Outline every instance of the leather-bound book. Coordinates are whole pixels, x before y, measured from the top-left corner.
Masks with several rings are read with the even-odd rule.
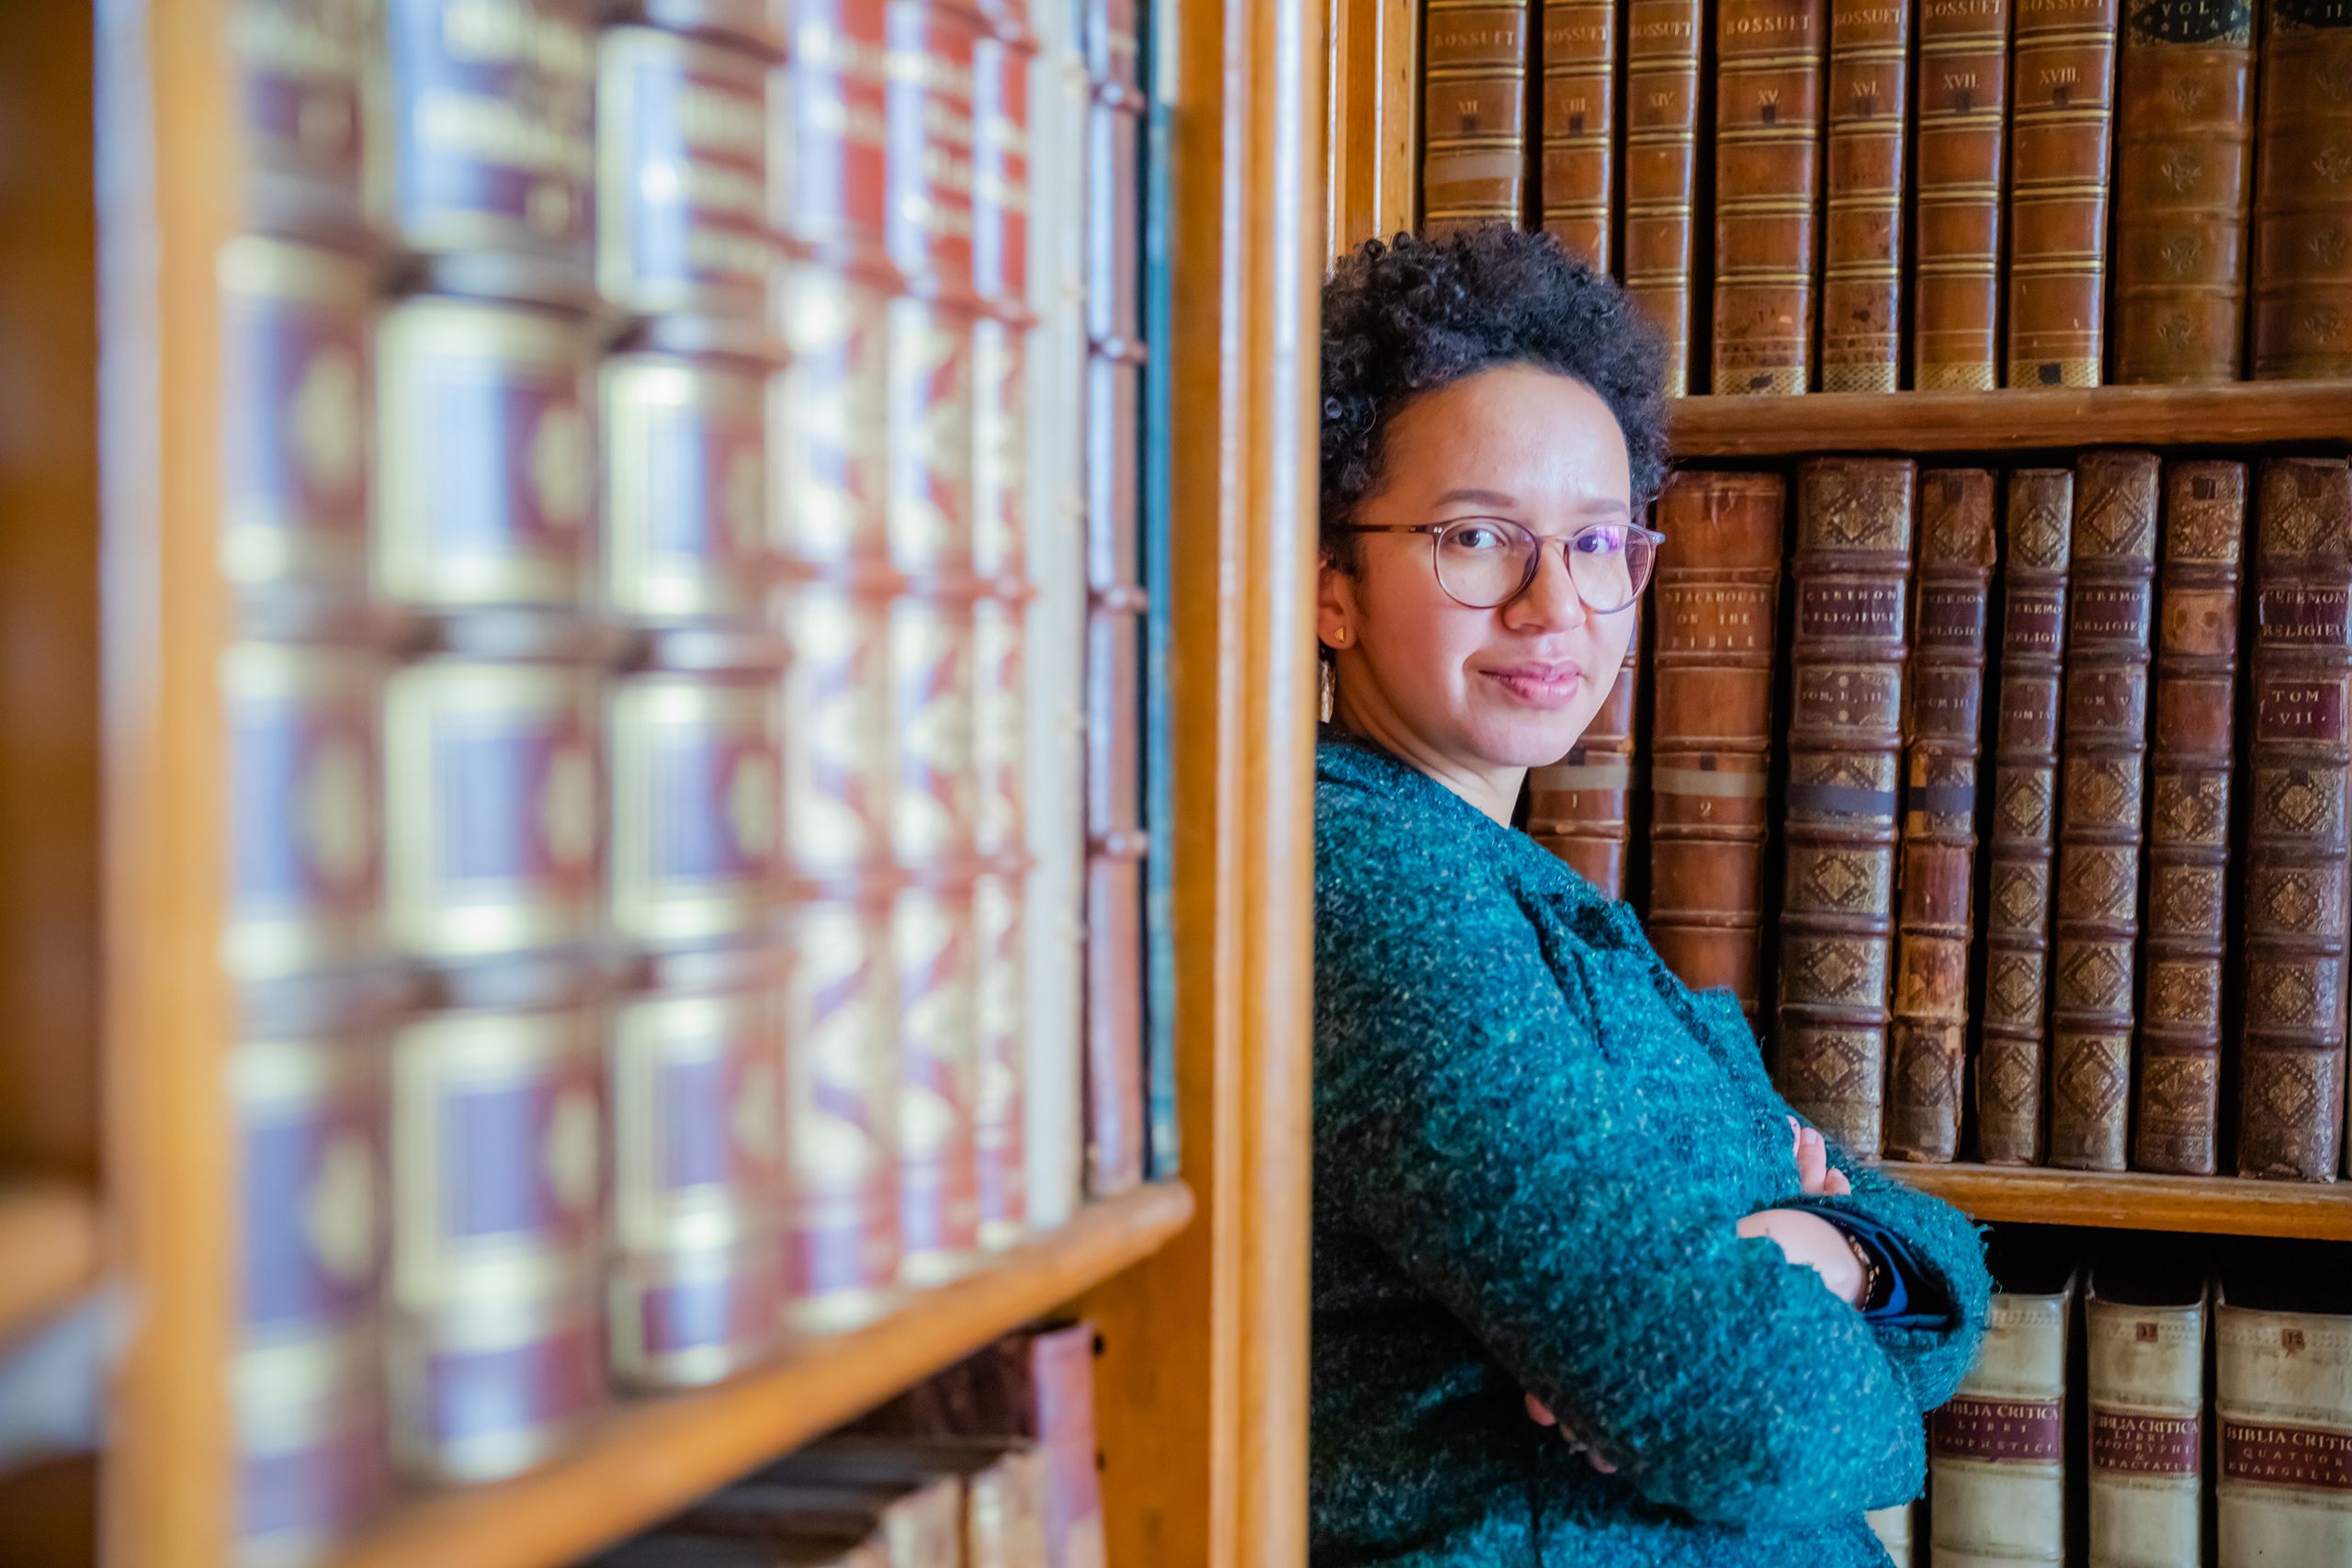
[[[2241,570],[2246,494],[2245,466],[2227,461],[2187,461],[2167,468],[2151,739],[2144,987],[2138,1036],[2132,1163],[2135,1168],[2187,1175],[2214,1175],[2231,810]]]
[[[2352,13],[2321,0],[2267,0],[2264,17],[2263,75],[2256,153],[2256,167],[2250,358],[2256,378],[2319,378],[2352,376],[2352,96],[2343,85],[2352,68]]]
[[[1556,763],[1530,770],[1527,831],[1609,897],[1623,897],[1634,752],[1634,720],[1641,638],[1636,626],[1608,698],[1571,750]]]
[[[1538,197],[1542,226],[1602,274],[1611,271],[1614,262],[1611,220],[1616,115],[1614,88],[1619,41],[1615,0],[1544,0],[1542,39],[1542,128]]]
[[[2064,750],[2051,989],[2050,1164],[2078,1169],[2118,1170],[2125,1168],[2145,797],[2154,560],[2158,517],[2160,459],[2147,452],[2092,452],[2077,461],[2068,643],[2064,682]]]
[[[2218,1568],[2333,1568],[2352,1560],[2352,1306],[2338,1273],[2330,1285],[2257,1294],[2225,1277],[2215,1305],[2214,1414],[2217,1428]]]
[[[1821,385],[1824,391],[1892,391],[1898,389],[1902,310],[1903,209],[1909,89],[1910,6],[1902,0],[1830,0],[1826,124],[1826,162],[1821,298]]]
[[[1978,1157],[1988,1164],[2040,1164],[2050,943],[2051,873],[2073,511],[2074,474],[2065,469],[2018,469],[2007,478],[2005,608],[1985,930],[1987,976],[1976,1081],[1979,1110]]]
[[[1148,600],[1142,580],[1141,412],[1148,353],[1142,340],[1142,238],[1136,177],[1143,107],[1133,88],[1097,74],[1090,118],[1085,292],[1088,323],[1084,425],[1086,831],[1085,908],[1086,1166],[1089,1192],[1106,1197],[1142,1179],[1147,1136],[1143,1015],[1145,860],[1149,841],[1143,819],[1143,628]],[[1430,15],[1431,37],[1445,29],[1473,30],[1469,11]],[[1510,12],[1524,23],[1524,5],[1483,10]],[[1524,73],[1524,50],[1512,53],[1513,71]],[[1085,8],[1090,18],[1107,16],[1099,3]]]
[[[1887,1071],[1885,1154],[1908,1160],[1951,1161],[1959,1153],[1966,1054],[1977,790],[1989,581],[1996,558],[1994,475],[1984,469],[1951,469],[1927,473],[1921,479],[1917,606],[1905,728],[1906,793],[1903,836],[1898,951]]]
[[[1929,1518],[1934,1568],[2007,1568],[2064,1562],[2064,1461],[2067,1347],[2076,1280],[2012,1280],[1996,1271],[1987,1330],[1978,1359],[1950,1403],[1932,1413],[1929,1423]]]
[[[1423,57],[1425,90],[1421,179],[1422,230],[1432,233],[1494,221],[1519,224],[1525,198],[1530,0],[1427,0]]]
[[[1714,186],[1715,237],[1712,392],[1718,394],[1794,394],[1808,391],[1812,377],[1820,137],[1826,0],[1724,0],[1718,10]]]
[[[2118,0],[2017,0],[2012,62],[2010,223],[2006,380],[2010,387],[2092,387],[2102,382],[2105,267]]]
[[[1779,964],[1778,1083],[1792,1104],[1856,1156],[1874,1158],[1882,1144],[1883,1070],[1887,1045],[1905,682],[1917,474],[1906,459],[1818,458],[1801,464],[1792,588],[1795,601],[1784,882]]]
[[[1874,1535],[1896,1568],[1911,1568],[1915,1560],[1914,1546],[1918,1509],[1916,1503],[1872,1511],[1866,1516]]]
[[[1758,1018],[1764,858],[1770,833],[1768,790],[1773,739],[1773,680],[1786,484],[1778,474],[1682,472],[1671,477],[1658,502],[1657,527],[1668,537],[1656,572],[1655,703],[1651,736],[1651,849],[1648,931],[1657,953],[1689,986],[1732,989],[1752,1021]]]
[[[1623,189],[1620,276],[1627,291],[1661,330],[1667,344],[1666,390],[1672,396],[1689,391],[1694,185],[1702,14],[1700,0],[1626,0]]]
[[[365,234],[368,221],[367,162],[370,63],[381,43],[376,7],[322,4],[318,0],[238,0],[225,32],[234,65],[240,180],[253,227],[267,231],[349,238]]]
[[[2102,1266],[2086,1290],[2085,1317],[2088,1418],[2088,1542],[2091,1568],[2201,1568],[2207,1292],[2201,1275],[2114,1277]]]
[[[1919,390],[1984,390],[1996,386],[2000,244],[2004,216],[2010,0],[1922,0],[1918,24],[1912,321],[1912,384]]]
[[[2273,458],[2261,468],[2256,518],[2256,636],[2252,660],[2253,730],[2248,762],[2251,790],[2246,881],[2245,1026],[2241,1037],[2238,1175],[2331,1181],[2338,1167],[2346,1042],[2345,980],[2346,937],[2346,777],[2352,744],[2347,744],[2347,699],[2352,691],[2352,474],[2342,458]]]
[[[2232,381],[2239,375],[2245,301],[2247,209],[2253,188],[2253,0],[2202,0],[2187,6],[2139,0],[2126,6],[2118,90],[2114,236],[2115,378],[2118,382],[2198,383]]]

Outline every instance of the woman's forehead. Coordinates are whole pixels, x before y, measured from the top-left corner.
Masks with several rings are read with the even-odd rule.
[[[1530,508],[1599,499],[1623,503],[1631,491],[1624,440],[1611,410],[1589,389],[1570,378],[1528,367],[1507,366],[1482,371],[1419,397],[1397,416],[1386,445],[1387,489],[1429,505],[1452,493],[1467,504],[1503,505],[1502,497]]]

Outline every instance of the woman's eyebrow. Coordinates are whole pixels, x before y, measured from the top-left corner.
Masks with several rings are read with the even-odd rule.
[[[1477,489],[1457,489],[1444,493],[1432,504],[1441,506],[1456,502],[1464,502],[1509,508],[1515,508],[1520,504],[1517,498],[1501,492]]]

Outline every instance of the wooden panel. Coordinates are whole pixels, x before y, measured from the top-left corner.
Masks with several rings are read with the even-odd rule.
[[[222,1070],[232,1024],[230,999],[216,956],[224,891],[225,743],[217,680],[225,610],[216,569],[220,471],[219,314],[214,266],[234,205],[224,0],[103,0],[98,8],[98,174],[105,261],[101,279],[105,734],[103,813],[105,1132],[109,1247],[119,1247],[134,1318],[117,1379],[101,1522],[107,1561],[151,1568],[201,1568],[223,1560],[233,1495],[225,1357],[231,1335],[233,1184]]]
[[[1328,0],[1327,193],[1329,249],[1333,255],[1345,254],[1369,237],[1387,238],[1412,226],[1416,199],[1419,28],[1412,0]]]
[[[2150,386],[1955,393],[1818,394],[1781,399],[1694,397],[1676,400],[1672,414],[1673,448],[1679,457],[1735,457],[1826,453],[2048,450],[2086,445],[2190,443],[2206,446],[2352,440],[2352,384],[2337,382],[2268,382],[2191,388]]]
[[[618,1406],[563,1458],[526,1477],[415,1501],[330,1560],[331,1568],[411,1568],[426,1562],[480,1568],[536,1568],[567,1562],[671,1514],[760,1463],[844,1421],[1163,1246],[1192,1221],[1193,1197],[1181,1183],[1162,1182],[1081,1210],[1070,1223],[916,1299],[894,1314],[864,1329],[811,1342],[773,1366],[713,1390]]]
[[[2047,1224],[2158,1231],[2352,1240],[2352,1184],[2276,1182],[2131,1173],[2112,1175],[2041,1168],[1960,1165],[1939,1166],[1889,1163],[1880,1167],[1887,1175],[1942,1198],[1980,1221]]]
[[[1317,472],[1318,241],[1322,52],[1304,8],[1228,0],[1182,8],[1174,159],[1174,304],[1172,457],[1172,588],[1179,1075],[1186,1179],[1200,1192],[1205,1221],[1166,1252],[1080,1303],[1102,1332],[1097,1398],[1111,1562],[1122,1568],[1289,1568],[1305,1560],[1311,752],[1315,669],[1308,637]]]
[[[27,1165],[89,1181],[96,1173],[98,1135],[98,593],[97,291],[92,29],[88,12],[69,4],[0,6],[0,146],[14,150],[0,166],[0,327],[11,391],[0,422],[0,623],[7,638],[0,664],[0,841],[7,844],[7,874],[0,879],[0,1164]]]
[[[21,1331],[39,1323],[85,1290],[96,1277],[99,1251],[99,1225],[96,1204],[86,1190],[57,1181],[0,1187],[0,1351]]]

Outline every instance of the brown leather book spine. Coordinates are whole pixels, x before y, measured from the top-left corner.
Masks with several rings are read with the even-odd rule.
[[[1887,1045],[1905,682],[1917,474],[1907,459],[1820,458],[1800,465],[1796,546],[1792,563],[1794,619],[1784,889],[1779,967],[1778,1082],[1792,1104],[1853,1155],[1874,1158],[1882,1144],[1883,1070]]]
[[[1920,537],[1912,662],[1906,696],[1906,790],[1894,1018],[1888,1055],[1885,1154],[1907,1159],[1947,1163],[1959,1156],[1968,1029],[1968,986],[1988,587],[1996,557],[1994,475],[1981,468],[1926,473],[1920,483]]]
[[[1601,274],[1613,266],[1611,219],[1616,115],[1615,81],[1619,38],[1615,0],[1544,0],[1542,39],[1542,130],[1539,194],[1542,226]]]
[[[1824,391],[1894,391],[1898,388],[1902,309],[1903,209],[1912,11],[1906,0],[1830,0],[1824,251],[1821,293],[1821,379]]]
[[[2149,1171],[2209,1176],[2216,1173],[2216,1126],[2222,1020],[2221,1008],[2231,809],[2241,575],[2247,478],[2243,463],[2192,460],[2167,469],[2151,739],[2147,919],[2134,1116],[2133,1167]]]
[[[2252,375],[2257,378],[2319,378],[2352,376],[2352,11],[2325,0],[2267,0],[2257,142],[2251,333]]]
[[[2346,940],[2346,810],[2348,704],[2352,699],[2352,474],[2342,458],[2274,458],[2264,463],[2259,480],[2256,584],[2258,598],[2252,675],[2255,713],[2249,758],[2251,809],[2247,851],[2245,1011],[2240,1064],[2239,1176],[2331,1181],[2338,1167],[2346,1043],[2345,990]]]
[[[2012,63],[2011,167],[2007,385],[2013,387],[2097,387],[2102,379],[2105,266],[2118,0],[2017,0]]]
[[[1717,17],[1714,310],[1711,391],[1718,394],[1794,394],[1808,391],[1812,378],[1826,0],[1723,0]]]
[[[1634,751],[1634,719],[1641,644],[1637,626],[1608,697],[1576,745],[1558,763],[1530,770],[1527,831],[1610,898],[1623,897]]]
[[[1422,230],[1431,234],[1493,221],[1520,223],[1526,181],[1527,85],[1530,0],[1427,0],[1424,50],[1424,103],[1422,167]]]
[[[2128,10],[2119,70],[2115,201],[2115,379],[2119,382],[2202,383],[2232,381],[2238,376],[2245,301],[2247,209],[2252,190],[2253,32],[2252,0],[2189,0],[2177,4],[2143,2]]]
[[[1770,829],[1768,789],[1773,735],[1773,679],[1786,483],[1777,473],[1690,473],[1674,475],[1658,502],[1657,525],[1670,542],[1660,553],[1654,589],[1657,626],[1650,779],[1652,815],[1648,930],[1655,950],[1692,987],[1732,989],[1752,1021],[1760,1012],[1761,877]]]
[[[1679,397],[1689,390],[1694,183],[1702,15],[1700,0],[1626,0],[1623,185],[1621,278],[1627,290],[1659,327],[1667,341],[1666,390]]]
[[[2147,452],[2092,452],[2077,461],[2068,648],[2051,1012],[2050,1164],[2073,1168],[2120,1171],[2125,1166],[2146,779],[2149,687],[2160,462]]]
[[[2009,0],[1922,0],[1918,27],[1914,227],[1912,381],[1920,390],[1985,390],[1996,386],[1999,271],[2006,168]]]
[[[2041,1161],[2041,1105],[2050,947],[2051,871],[2075,479],[2066,469],[2017,469],[2007,477],[2004,623],[1985,931],[1987,979],[1977,1068],[1978,1158],[1988,1164],[2033,1165]]]

